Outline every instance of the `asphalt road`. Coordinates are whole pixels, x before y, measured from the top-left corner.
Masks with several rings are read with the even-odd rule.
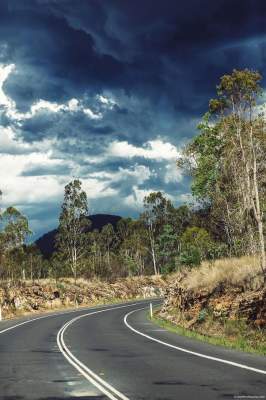
[[[199,342],[170,333],[149,322],[146,317],[149,302],[142,301],[135,304],[131,303],[79,310],[72,312],[48,315],[30,322],[26,319],[0,322],[0,399],[11,400],[29,399],[56,400],[62,399],[115,400],[201,400],[249,398],[266,398],[266,358],[247,354]]]

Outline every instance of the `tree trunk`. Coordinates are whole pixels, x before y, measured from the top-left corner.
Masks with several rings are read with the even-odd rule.
[[[261,211],[261,207],[260,202],[258,185],[257,170],[257,161],[256,152],[254,147],[253,136],[253,129],[251,125],[250,130],[250,143],[252,152],[253,160],[253,181],[255,197],[255,204],[253,200],[253,206],[254,212],[258,227],[259,238],[260,246],[260,250],[261,266],[264,273],[266,275],[266,265],[265,248],[265,244],[263,230],[263,219]],[[265,277],[266,280],[266,276]]]
[[[153,264],[154,270],[154,274],[157,275],[158,275],[157,267],[156,263],[156,259],[155,254],[154,246],[151,241],[151,249]]]
[[[30,254],[30,265],[31,277],[31,281],[33,281],[33,265],[32,258],[32,254]]]

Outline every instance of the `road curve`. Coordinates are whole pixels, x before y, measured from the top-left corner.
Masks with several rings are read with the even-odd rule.
[[[0,400],[13,400],[35,399],[42,400],[76,399],[101,400],[146,400],[201,400],[248,398],[266,398],[266,358],[214,346],[170,333],[148,321],[146,317],[148,300],[110,306],[103,306],[48,315],[30,321],[26,319],[0,322]]]

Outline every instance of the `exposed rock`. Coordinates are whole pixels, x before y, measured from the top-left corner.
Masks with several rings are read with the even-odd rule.
[[[253,290],[249,289],[243,291],[243,287],[237,287],[229,284],[225,285],[221,283],[215,288],[210,291],[201,289],[197,290],[188,289],[183,283],[185,276],[187,279],[187,273],[178,275],[174,282],[170,284],[165,293],[165,300],[160,314],[162,317],[182,325],[189,328],[198,323],[201,318],[201,313],[205,310],[215,318],[239,319],[244,320],[248,324],[262,327],[266,327],[266,288],[262,286]]]
[[[63,279],[56,283],[50,281],[46,281],[32,284],[29,282],[17,283],[15,286],[8,283],[0,287],[0,303],[2,307],[4,318],[15,315],[18,313],[39,311],[67,307],[73,307],[77,305],[86,305],[101,302],[105,303],[114,299],[119,299],[123,300],[137,298],[163,296],[165,288],[167,284],[165,280],[160,277],[131,277],[133,278],[120,279],[113,283],[104,282],[97,280],[79,280],[75,286],[72,279]]]

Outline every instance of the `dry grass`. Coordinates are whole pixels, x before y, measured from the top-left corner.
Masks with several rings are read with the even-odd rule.
[[[167,279],[167,277],[162,277],[161,275],[155,276],[157,275],[150,275],[146,276],[143,275],[139,276],[135,276],[122,278],[118,278],[110,284],[122,284],[128,286],[151,284],[155,284],[159,285],[164,283]],[[57,284],[68,285],[73,287],[75,286],[75,282],[74,278],[70,277],[60,277],[57,281],[53,278],[39,279],[35,279],[35,283],[39,284],[42,286],[48,286],[52,285],[53,286]],[[107,281],[96,277],[88,279],[82,278],[77,278],[76,282],[76,286],[82,289],[89,288],[93,286],[99,286],[107,284],[107,285],[111,283]],[[24,280],[19,282],[25,286],[31,287],[34,283],[30,280]],[[3,280],[2,283],[6,283]]]
[[[248,287],[252,289],[255,289],[262,286],[263,281],[260,265],[258,257],[244,256],[240,258],[228,258],[217,260],[213,263],[203,262],[199,268],[192,269],[184,279],[183,284],[189,289],[195,290],[202,289],[211,290],[218,286],[221,283],[225,284]]]

